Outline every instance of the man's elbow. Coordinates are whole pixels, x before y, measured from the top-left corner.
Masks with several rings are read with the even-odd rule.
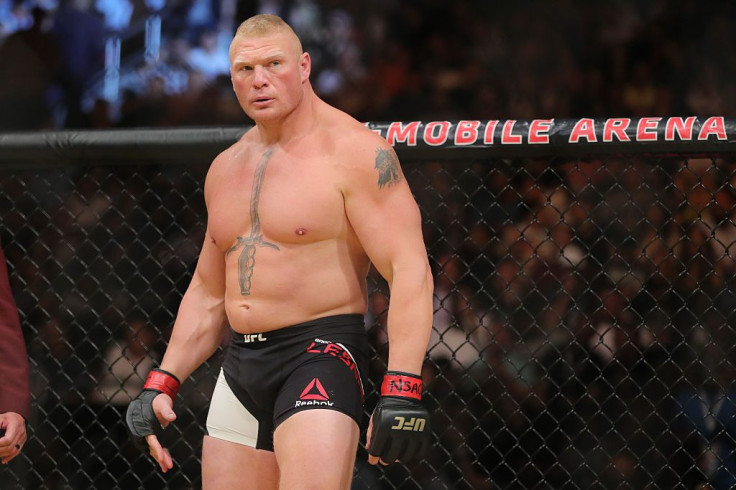
[[[419,285],[430,290],[433,288],[433,274],[428,262],[425,258],[420,260],[406,261],[402,264],[394,265],[391,270],[391,278],[395,280],[398,278],[403,282],[411,283]],[[384,277],[390,283],[394,282]]]
[[[413,268],[412,276],[417,287],[419,296],[432,296],[434,289],[434,279],[432,270],[427,260],[423,260]]]

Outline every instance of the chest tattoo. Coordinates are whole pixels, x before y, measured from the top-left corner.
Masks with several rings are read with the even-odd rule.
[[[238,236],[235,244],[227,250],[226,254],[229,254],[242,246],[242,250],[238,259],[238,276],[241,295],[250,295],[253,272],[256,263],[255,258],[257,247],[262,246],[273,248],[279,251],[279,247],[275,244],[264,241],[261,229],[260,218],[258,212],[259,200],[267,165],[274,150],[270,148],[262,157],[256,168],[251,191],[250,206],[250,210],[251,230],[249,236]]]

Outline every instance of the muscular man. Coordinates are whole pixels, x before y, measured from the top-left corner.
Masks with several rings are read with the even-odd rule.
[[[30,405],[29,366],[24,339],[21,330],[18,312],[10,287],[5,256],[0,245],[0,339],[0,398],[0,459],[3,464],[7,463],[18,455],[26,441],[26,420],[29,414]]]
[[[366,279],[371,262],[390,285],[391,299],[388,315],[389,361],[380,399],[369,426],[369,462],[386,464],[416,455],[428,440],[427,412],[421,405],[421,370],[432,322],[432,279],[421,232],[420,215],[395,154],[386,141],[349,116],[317,98],[309,82],[311,61],[292,29],[277,16],[260,15],[247,20],[238,28],[230,48],[231,78],[238,101],[255,126],[213,161],[204,185],[209,225],[195,272],[183,298],[160,370],[150,373],[143,393],[129,407],[127,419],[134,437],[145,436],[150,452],[165,472],[172,467],[172,458],[154,433],[154,416],[164,426],[176,419],[172,404],[180,382],[216,351],[226,325],[230,324],[232,339],[212,398],[202,456],[204,488],[297,488],[344,489],[350,486],[358,440],[368,349],[363,318],[367,308]]]

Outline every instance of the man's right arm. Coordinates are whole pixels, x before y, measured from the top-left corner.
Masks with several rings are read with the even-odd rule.
[[[224,328],[227,321],[225,311],[225,264],[223,252],[215,245],[208,231],[205,238],[196,268],[188,288],[182,299],[168,346],[161,364],[161,369],[173,374],[180,380],[184,380],[216,351],[221,342]]]
[[[168,346],[160,367],[150,372],[141,394],[131,402],[126,413],[126,423],[135,443],[143,448],[147,445],[151,454],[164,472],[173,467],[173,462],[169,451],[161,445],[156,435],[157,427],[165,427],[177,418],[172,407],[181,382],[213,354],[221,342],[227,320],[225,310],[225,264],[224,253],[216,246],[208,227],[193,276],[180,304]],[[216,159],[210,169],[205,185],[205,201],[212,192],[213,169],[218,168]]]
[[[195,270],[193,276],[180,304],[169,342],[160,367],[182,381],[186,378],[214,353],[222,339],[223,329],[227,322],[225,310],[225,256],[223,251],[217,246],[208,226]],[[212,197],[228,178],[227,159],[227,149],[212,162],[204,184],[204,196],[210,221],[209,210]]]

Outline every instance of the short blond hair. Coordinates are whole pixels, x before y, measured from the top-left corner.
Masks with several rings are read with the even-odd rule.
[[[260,14],[249,18],[242,22],[238,27],[235,33],[234,38],[242,37],[247,38],[264,36],[277,33],[287,33],[292,36],[298,49],[300,55],[303,51],[301,43],[298,37],[291,27],[283,19],[278,16],[270,14]]]

